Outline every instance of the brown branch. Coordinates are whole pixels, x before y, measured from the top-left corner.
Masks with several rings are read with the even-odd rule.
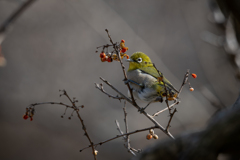
[[[123,94],[114,87],[106,80],[101,77],[100,78],[100,79],[115,91],[126,100],[136,108],[139,110],[141,110],[141,106],[140,108],[136,103],[133,102]],[[158,127],[156,128],[159,128],[161,130],[167,135],[171,138],[174,139],[174,138],[169,132],[165,132],[167,131],[150,115],[143,110],[143,111],[140,112],[144,115]]]
[[[166,108],[159,111],[153,114],[152,117],[158,116],[159,114],[169,109],[168,108],[167,106]],[[180,103],[180,101],[176,101],[176,102],[170,105],[169,108],[171,108]]]
[[[101,84],[99,84],[95,83],[95,87],[105,94],[109,97],[115,99],[117,99],[121,101],[121,99],[125,99],[124,98],[117,96],[119,95],[115,96],[114,96],[108,93],[103,89],[103,85]]]
[[[124,101],[124,109],[123,107],[124,116],[125,128],[127,134],[129,132],[127,120],[127,116],[126,105],[126,101]],[[128,150],[132,155],[136,156],[136,155],[132,149],[131,150],[130,141],[130,137],[128,134],[126,137],[127,146],[126,147]]]
[[[167,133],[169,130],[170,124],[172,119],[174,115],[177,111],[176,108],[175,108],[173,112],[174,113],[170,113],[170,118],[168,122],[168,124],[166,128]]]
[[[94,144],[92,145],[95,147],[99,145],[100,145],[104,144],[108,142],[116,139],[122,137],[133,134],[141,132],[151,130],[149,129],[159,128],[156,126],[152,126],[154,127],[143,128],[145,129],[135,130],[135,131],[123,134],[117,135],[114,137],[104,141]],[[91,145],[88,145],[90,146],[81,149],[80,152],[81,152],[86,149],[91,147]]]
[[[188,69],[185,75],[181,86],[179,90],[178,96],[178,98],[180,94],[183,88],[183,87],[188,81],[189,74],[190,70]]]
[[[58,90],[62,92],[64,93],[60,94],[61,97],[63,95],[67,97],[70,102],[71,102],[72,106],[65,104],[61,102],[60,103],[58,102],[51,102],[35,103],[30,105],[27,109],[28,112],[28,108],[31,108],[38,105],[51,104],[53,104],[62,105],[66,107],[64,114],[66,113],[67,108],[69,108],[73,109],[73,112],[72,112],[70,117],[68,118],[70,119],[74,112],[75,111],[79,120],[80,120],[84,134],[87,138],[90,143],[90,147],[92,148],[94,159],[97,160],[96,155],[93,153],[95,153],[95,149],[92,141],[86,129],[86,127],[83,120],[80,115],[79,110],[79,109],[76,105],[77,100],[74,99],[76,98],[71,99],[65,90]],[[33,111],[35,110],[31,110]],[[83,109],[83,106],[82,107]]]

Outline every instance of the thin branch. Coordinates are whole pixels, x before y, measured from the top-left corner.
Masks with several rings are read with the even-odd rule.
[[[129,132],[127,120],[127,116],[126,105],[126,101],[124,101],[124,105],[123,109],[124,115],[125,129],[126,133],[128,133]],[[126,146],[128,150],[132,155],[136,156],[136,155],[133,151],[132,149],[131,151],[130,141],[130,137],[128,134],[126,137],[127,146]]]
[[[152,117],[154,117],[167,110],[168,110],[168,107],[166,107],[166,108],[159,111],[153,114]],[[180,103],[180,101],[176,101],[176,102],[170,105],[169,108],[171,108]]]
[[[41,103],[35,103],[30,105],[30,106],[34,106],[48,104],[61,105],[68,107],[66,108],[70,108],[75,109],[73,107],[68,105],[61,102],[60,103],[58,102],[43,102]]]
[[[121,101],[121,99],[125,99],[124,98],[117,96],[119,95],[115,96],[114,96],[108,93],[103,89],[103,85],[101,84],[99,84],[95,83],[95,87],[105,94],[109,97],[115,99],[117,99]]]
[[[145,129],[136,130],[132,132],[127,133],[119,135],[117,135],[114,137],[104,141],[94,144],[92,145],[95,147],[99,145],[101,145],[113,140],[118,139],[116,138],[124,137],[124,136],[133,134],[145,131],[149,131],[147,130],[158,128],[158,126],[152,126],[154,127],[143,128]],[[89,146],[82,149],[79,151],[81,152],[86,149],[91,147],[91,145],[89,145]]]
[[[178,98],[182,90],[184,85],[188,82],[188,78],[189,76],[190,70],[188,69],[185,75],[181,86],[179,90],[178,96]]]
[[[173,112],[173,113],[170,114],[170,118],[168,124],[166,128],[167,133],[168,132],[170,125],[172,119],[174,115],[177,111],[176,108],[175,108]]]
[[[118,120],[115,120],[115,124],[116,122],[117,129],[122,136],[124,134],[120,127]],[[126,140],[126,136],[122,137]]]

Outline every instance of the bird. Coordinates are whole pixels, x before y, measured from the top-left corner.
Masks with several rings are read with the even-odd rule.
[[[127,73],[127,80],[125,80],[125,83],[129,83],[129,84],[132,89],[132,91],[134,98],[150,103],[148,105],[153,102],[161,102],[163,101],[163,97],[167,96],[167,100],[171,101],[172,100],[176,100],[179,92],[173,86],[163,75],[160,71],[158,71],[154,65],[151,60],[145,53],[141,52],[134,52],[130,58],[131,59],[127,59],[127,62],[129,62],[129,67]],[[129,90],[128,92],[128,96],[131,98]]]

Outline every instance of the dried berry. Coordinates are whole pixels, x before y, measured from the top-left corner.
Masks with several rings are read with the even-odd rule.
[[[192,88],[189,88],[190,91],[194,91],[194,88],[190,87]]]
[[[98,153],[97,149],[96,151],[95,149],[93,154],[96,156]]]
[[[153,137],[154,139],[158,139],[158,135],[154,134]]]

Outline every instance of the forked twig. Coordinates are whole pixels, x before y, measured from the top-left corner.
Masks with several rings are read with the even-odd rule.
[[[90,143],[90,147],[92,148],[94,159],[97,160],[95,152],[95,149],[92,141],[86,129],[86,127],[83,120],[80,115],[79,111],[79,107],[76,106],[76,102],[78,102],[78,101],[74,99],[76,98],[71,99],[65,90],[59,90],[64,93],[60,94],[61,97],[62,95],[66,96],[71,103],[73,105],[68,105],[61,102],[60,103],[58,102],[49,102],[37,103],[31,104],[28,108],[27,106],[27,111],[29,107],[29,109],[35,109],[32,107],[34,107],[38,105],[50,104],[55,105],[55,104],[57,105],[61,105],[66,107],[64,114],[65,115],[67,109],[69,108],[73,109],[73,111],[71,115],[72,116],[74,111],[75,113],[76,111],[77,116],[80,121],[82,125],[82,129],[84,130],[84,134],[87,138]],[[83,108],[83,104],[81,107]],[[70,117],[69,118],[70,120]]]
[[[176,108],[175,108],[173,112],[173,113],[170,114],[170,118],[168,122],[168,124],[166,128],[167,133],[168,132],[170,125],[172,119],[174,115],[177,111]]]
[[[119,95],[115,96],[114,96],[108,93],[103,89],[103,85],[101,84],[99,84],[95,83],[95,87],[105,94],[109,97],[115,99],[117,99],[121,101],[123,98],[124,100],[124,98],[117,96]]]

